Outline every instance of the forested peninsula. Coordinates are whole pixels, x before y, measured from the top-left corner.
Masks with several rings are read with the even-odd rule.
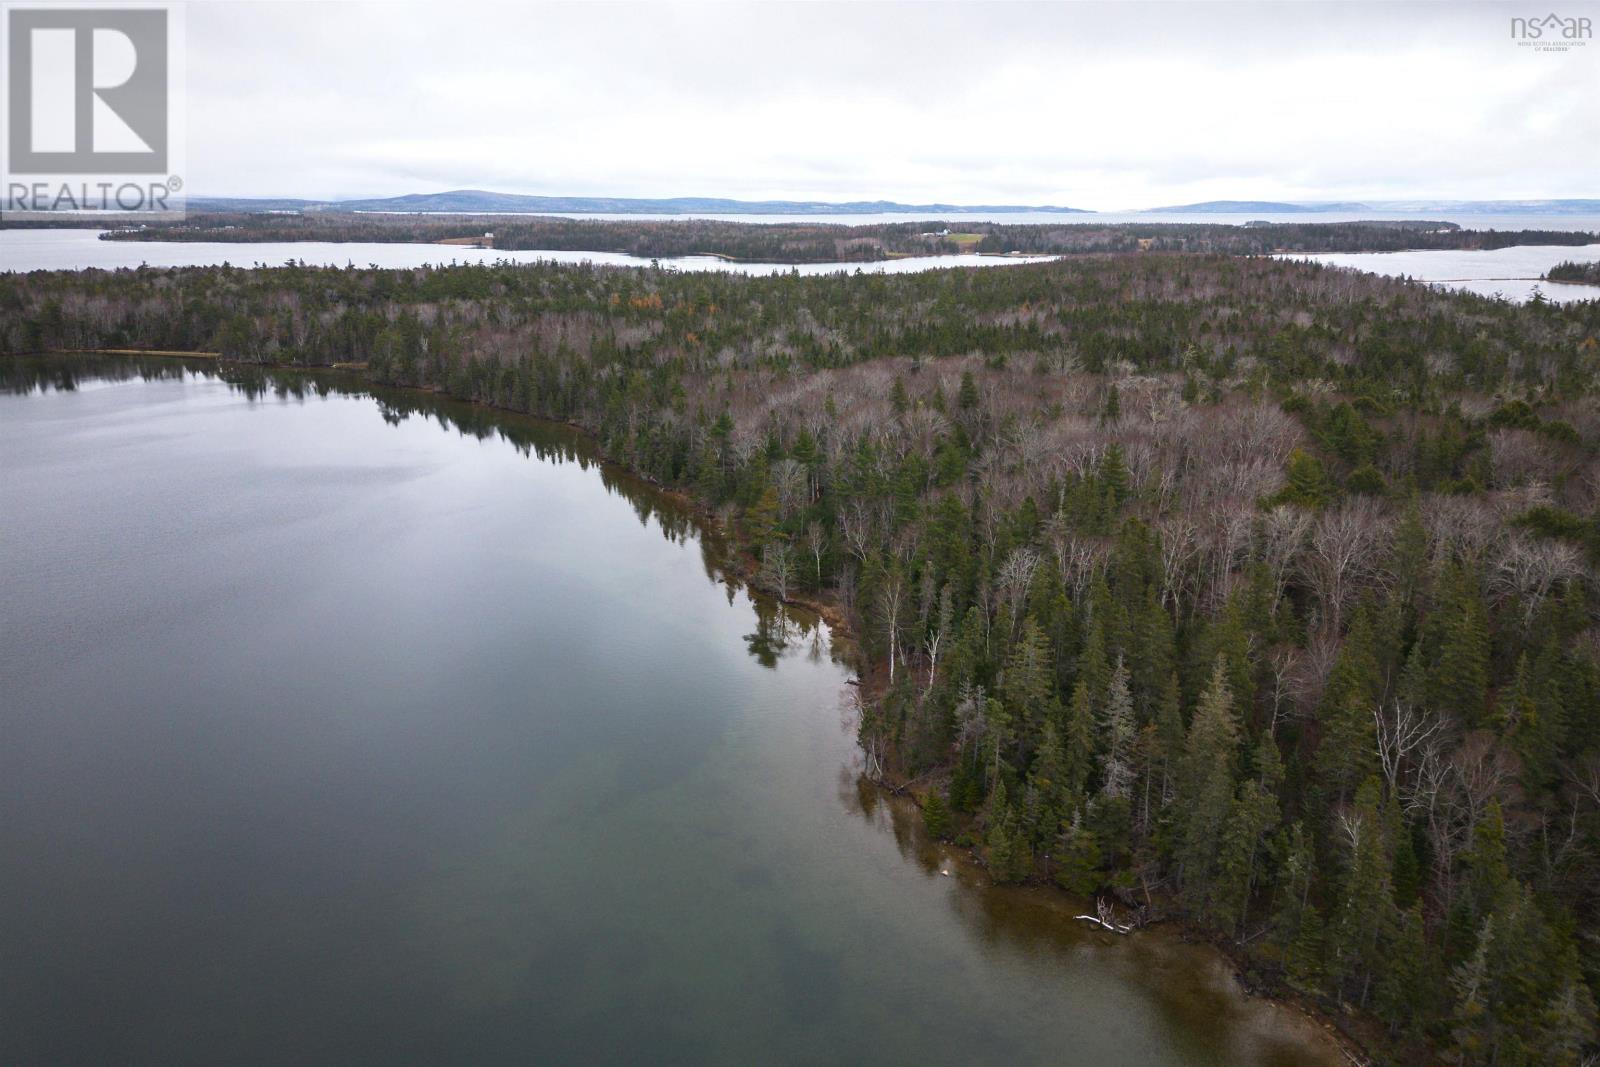
[[[1113,252],[1184,252],[1244,255],[1385,252],[1406,250],[1493,249],[1521,245],[1577,246],[1600,241],[1595,234],[1563,230],[1479,231],[1440,221],[1263,223],[1240,226],[1211,223],[1099,223],[1072,221],[1032,224],[932,220],[862,225],[808,222],[759,224],[702,219],[606,220],[530,216],[235,212],[190,214],[186,219],[106,231],[105,240],[251,243],[309,241],[358,242],[486,243],[495,249],[616,252],[648,259],[711,255],[745,261],[781,263],[870,262],[906,256],[950,255],[955,253],[1062,255]]]
[[[918,797],[932,832],[976,849],[996,880],[1050,882],[1103,902],[1114,924],[1181,919],[1228,947],[1255,987],[1302,993],[1362,1032],[1373,1054],[1392,1063],[1577,1064],[1594,1051],[1600,953],[1600,302],[1519,305],[1311,264],[1210,254],[1209,242],[1280,241],[1308,227],[1160,227],[1186,254],[1099,226],[1108,253],[998,269],[801,277],[537,264],[405,270],[213,267],[0,275],[0,351],[127,349],[219,352],[227,361],[304,366],[361,363],[370,379],[576,423],[622,464],[696,497],[749,552],[760,583],[781,597],[827,600],[847,620],[863,656],[862,746],[871,774]],[[1074,228],[987,226],[998,250],[1064,251],[1049,238]],[[450,224],[403,220],[426,240]]]
[[[1567,283],[1600,285],[1600,262],[1582,263],[1567,261],[1558,264],[1548,270],[1544,276],[1546,280]]]

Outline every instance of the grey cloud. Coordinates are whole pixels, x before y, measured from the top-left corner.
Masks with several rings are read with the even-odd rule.
[[[1600,119],[1591,88],[1600,81],[1600,41],[1568,55],[1532,54],[1509,41],[1508,18],[1532,7],[1485,4],[1109,4],[483,5],[457,1],[440,5],[190,4],[190,189],[210,194],[376,195],[471,185],[557,194],[884,197],[907,200],[1017,200],[1112,208],[1213,197],[1596,196]]]

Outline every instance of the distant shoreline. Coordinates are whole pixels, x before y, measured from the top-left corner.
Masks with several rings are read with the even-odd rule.
[[[1551,216],[1600,215],[1600,199],[1555,197],[1512,200],[1466,200],[1452,199],[1287,201],[1228,199],[1119,210],[1089,209],[1056,204],[960,204],[945,202],[907,203],[889,199],[832,201],[801,199],[750,200],[727,197],[601,197],[509,193],[477,189],[457,189],[432,193],[415,193],[386,197],[331,199],[284,197],[188,197],[189,210],[294,210],[324,213],[499,213],[721,215],[829,215],[847,218],[853,215],[909,214],[933,217],[948,213],[1096,215],[1177,214],[1196,216],[1263,213],[1308,216],[1357,213]]]

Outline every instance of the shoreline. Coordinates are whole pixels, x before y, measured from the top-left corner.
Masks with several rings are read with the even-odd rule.
[[[777,603],[810,612],[829,627],[830,644],[839,658],[857,677],[851,682],[868,701],[882,689],[881,673],[861,659],[860,645],[846,614],[833,596],[796,593],[781,597],[758,581],[759,561],[735,532],[726,529],[712,508],[689,491],[664,484],[609,454],[591,431],[577,422],[476,401],[452,398],[440,388],[376,383],[367,378],[363,362],[309,365],[256,363],[225,358],[218,352],[132,349],[56,349],[38,353],[20,353],[9,358],[100,356],[193,359],[260,370],[343,374],[352,376],[365,390],[383,389],[420,395],[563,428],[581,438],[599,462],[667,497],[693,517],[701,535],[713,537],[724,553],[730,576],[737,578],[747,590]],[[1366,1044],[1342,1025],[1336,1015],[1302,993],[1259,988],[1246,980],[1247,966],[1219,935],[1177,916],[1154,919],[1146,928],[1164,927],[1180,943],[1206,946],[1217,956],[1245,998],[1285,1010],[1310,1022],[1348,1063],[1363,1065],[1375,1063]],[[888,800],[923,808],[922,796],[912,787],[917,780],[886,774],[883,778],[863,777]],[[998,886],[990,877],[979,846],[964,847],[949,841],[936,841],[945,853]],[[1077,899],[1054,883],[1034,877],[1018,886],[1045,890],[1053,899],[1064,902]],[[1145,926],[1116,936],[1135,936]],[[1365,1020],[1361,1013],[1347,1013],[1351,1019]]]
[[[1264,1005],[1304,1021],[1348,1063],[1368,1067],[1376,1062],[1364,1041],[1342,1024],[1339,1016],[1309,996],[1295,991],[1273,992],[1249,983],[1239,957],[1226,946],[1225,941],[1181,918],[1174,916],[1155,919],[1122,934],[1095,927],[1087,930],[1110,941],[1148,934],[1173,944],[1203,949],[1213,955],[1236,986],[1242,999]],[[934,840],[941,854],[961,869],[996,886],[977,846],[965,847],[950,841]],[[1039,892],[1062,910],[1093,907],[1094,898],[1079,898],[1049,880],[1031,879],[1007,888]],[[920,818],[921,804],[911,791],[896,791],[879,782],[874,782],[887,801],[915,807]],[[1350,1018],[1363,1019],[1357,1013]]]
[[[209,360],[220,363],[233,361],[224,360],[220,352],[202,351],[186,351],[130,348],[97,348],[95,349],[52,349],[43,353],[25,354],[12,358],[26,358],[30,355],[59,356],[108,356],[131,357],[154,357]]]

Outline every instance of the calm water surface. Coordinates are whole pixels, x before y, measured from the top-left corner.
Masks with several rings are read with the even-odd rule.
[[[969,254],[913,257],[872,263],[816,263],[796,265],[729,261],[707,256],[652,260],[612,252],[488,250],[429,244],[353,242],[144,242],[102,241],[90,230],[0,230],[0,271],[111,269],[144,266],[280,266],[293,260],[314,265],[400,268],[503,261],[577,263],[645,267],[654,262],[674,270],[730,272],[757,275],[795,271],[807,275],[843,272],[902,273],[954,267],[993,267],[1048,260],[1050,256],[1006,257]],[[1521,246],[1491,251],[1424,250],[1389,253],[1342,253],[1292,256],[1392,276],[1406,276],[1444,286],[1523,302],[1538,292],[1553,301],[1600,299],[1600,287],[1542,282],[1537,279],[1556,262],[1600,260],[1600,244],[1580,246]],[[1071,225],[1096,215],[1057,215],[1047,218]],[[1187,221],[1219,221],[1207,216],[1184,216]]]
[[[21,1064],[1043,1063],[1244,1066],[1339,1062],[1307,1022],[1237,994],[1215,957],[1155,932],[1116,940],[1071,922],[1072,903],[1052,891],[998,890],[921,839],[918,819],[859,783],[852,725],[840,707],[848,676],[814,621],[754,599],[723,575],[717,545],[658,493],[594,462],[565,429],[417,398],[346,391],[337,379],[217,377],[202,365],[0,361],[0,1063]]]
[[[0,230],[0,271],[112,269],[145,265],[159,267],[231,265],[242,267],[281,266],[291,261],[320,266],[406,268],[468,264],[555,262],[647,267],[654,263],[677,270],[763,275],[778,272],[812,275],[844,272],[903,273],[962,266],[1000,266],[1053,259],[1049,256],[1006,257],[971,254],[921,256],[866,263],[854,262],[790,264],[731,261],[712,256],[692,256],[654,260],[615,252],[535,250],[514,251],[419,243],[343,242],[219,242],[101,241],[96,230]]]
[[[1530,300],[1537,293],[1554,302],[1600,299],[1600,286],[1539,281],[1544,273],[1560,262],[1594,262],[1600,259],[1600,243],[1580,246],[1518,246],[1486,251],[1462,250],[1407,251],[1387,253],[1337,253],[1287,257],[1352,268],[1389,276],[1405,276],[1445,288],[1458,289],[1492,297],[1501,297],[1519,303]]]

